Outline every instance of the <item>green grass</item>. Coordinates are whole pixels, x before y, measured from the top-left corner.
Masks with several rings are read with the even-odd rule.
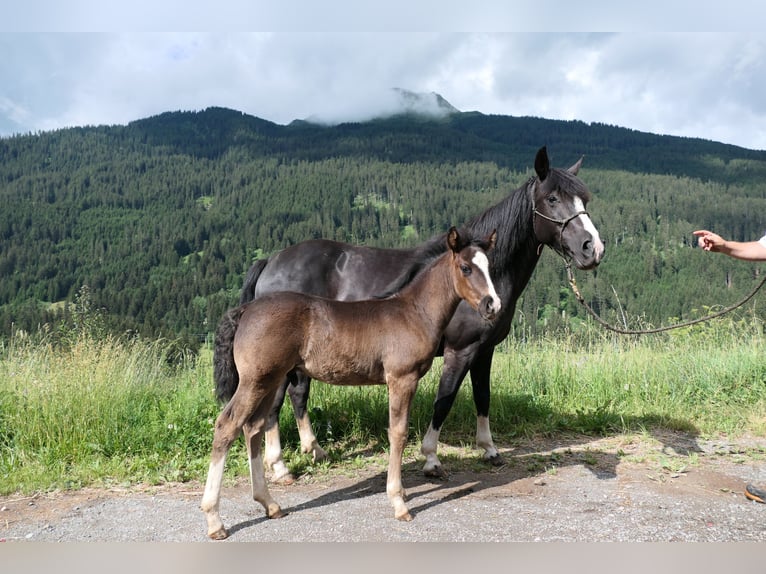
[[[66,345],[56,344],[43,335],[16,338],[0,346],[0,494],[100,486],[204,480],[209,457],[213,423],[220,410],[213,393],[212,358],[209,349],[174,366],[168,364],[168,343],[79,336]],[[670,429],[702,437],[751,435],[766,436],[766,346],[761,322],[719,321],[679,332],[643,338],[611,336],[594,329],[569,334],[558,339],[527,342],[509,340],[498,348],[493,365],[491,422],[496,443],[503,447],[518,438],[575,433],[602,436]],[[315,382],[309,406],[317,435],[331,456],[329,464],[354,470],[387,450],[387,395],[384,387],[334,387]],[[471,446],[476,428],[470,384],[466,381],[444,426],[441,440],[455,446]],[[416,457],[418,441],[428,426],[442,362],[437,359],[431,372],[424,378],[412,408],[410,454]],[[298,435],[289,406],[282,410],[281,425],[288,463],[296,473],[319,471],[305,455],[298,454]],[[227,461],[227,477],[247,474],[243,444],[238,440]]]

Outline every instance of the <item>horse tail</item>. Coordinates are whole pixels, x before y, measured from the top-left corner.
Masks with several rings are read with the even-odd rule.
[[[216,396],[220,402],[228,402],[233,396],[239,384],[239,374],[234,360],[233,345],[235,335],[245,308],[240,306],[226,312],[222,318],[216,331],[213,361],[214,365],[214,379],[216,387]]]
[[[252,265],[248,271],[241,291],[239,304],[242,305],[251,301],[255,298],[255,292],[256,284],[260,275],[268,262],[268,259],[259,259]]]

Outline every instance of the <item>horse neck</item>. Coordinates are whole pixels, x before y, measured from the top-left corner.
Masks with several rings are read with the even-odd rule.
[[[423,272],[401,290],[396,297],[411,303],[421,317],[421,324],[430,326],[435,331],[434,336],[438,337],[443,333],[456,310],[461,298],[456,291],[451,268],[450,270],[452,253],[446,253],[441,256]]]

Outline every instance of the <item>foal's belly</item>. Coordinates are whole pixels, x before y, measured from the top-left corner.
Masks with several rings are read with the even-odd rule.
[[[361,386],[386,384],[383,366],[379,364],[361,364],[327,356],[308,359],[299,369],[312,378],[329,384],[345,386]]]

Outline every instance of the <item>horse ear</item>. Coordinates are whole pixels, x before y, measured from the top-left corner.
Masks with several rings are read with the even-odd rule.
[[[538,150],[535,160],[535,171],[540,181],[544,181],[548,175],[550,170],[549,159],[547,153],[547,149],[545,145]]]
[[[447,243],[451,251],[456,252],[460,251],[460,238],[457,230],[454,226],[449,229],[447,239]]]
[[[569,168],[567,170],[570,174],[575,175],[577,175],[581,166],[585,156],[583,154],[578,161],[573,165]]]
[[[494,248],[496,244],[497,235],[497,231],[498,230],[494,229],[493,230],[486,240],[487,246],[487,247],[486,251],[490,251]]]

